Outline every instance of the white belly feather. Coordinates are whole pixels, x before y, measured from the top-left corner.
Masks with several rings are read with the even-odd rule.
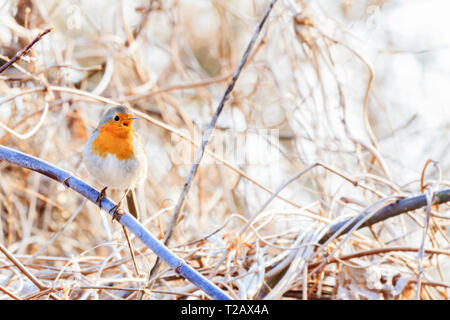
[[[136,186],[138,184],[145,178],[147,171],[147,160],[142,143],[138,137],[134,138],[133,144],[135,144],[135,157],[128,160],[118,160],[114,154],[109,154],[103,158],[92,153],[92,141],[94,141],[98,134],[96,131],[91,137],[86,145],[84,152],[84,163],[89,173],[97,179],[99,183],[113,189],[125,189]]]

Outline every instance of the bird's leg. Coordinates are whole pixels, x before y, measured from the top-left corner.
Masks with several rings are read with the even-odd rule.
[[[96,202],[101,210],[102,206],[101,208],[101,203],[102,199],[106,196],[106,193],[107,187],[104,187],[99,194],[96,200]]]
[[[122,203],[124,199],[128,193],[130,189],[127,189],[126,191],[118,203],[113,207],[111,209],[109,212],[113,211],[112,214],[112,220],[117,219],[115,220],[119,221],[121,216],[123,213],[121,214],[119,209],[120,209]]]

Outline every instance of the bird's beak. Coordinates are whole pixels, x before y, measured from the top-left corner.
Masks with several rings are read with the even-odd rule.
[[[124,122],[123,120],[123,125],[128,126],[126,127],[130,127],[132,122],[138,118],[136,117],[129,117],[131,118],[127,118]]]

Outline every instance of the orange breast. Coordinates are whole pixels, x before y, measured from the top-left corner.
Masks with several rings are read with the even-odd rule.
[[[103,158],[105,158],[108,154],[112,154],[116,155],[117,159],[122,160],[127,160],[134,157],[133,146],[133,131],[131,128],[118,131],[116,127],[105,124],[99,129],[99,133],[96,139],[92,143],[92,153]]]

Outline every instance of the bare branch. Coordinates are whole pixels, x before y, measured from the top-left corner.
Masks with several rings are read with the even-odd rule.
[[[251,50],[257,39],[268,16],[277,0],[272,0],[266,10],[258,25],[236,70],[235,71],[231,81],[226,90],[224,95],[215,112],[212,119],[203,135],[200,149],[196,153],[194,161],[176,205],[167,231],[164,240],[164,244],[168,244],[171,238],[175,226],[186,197],[201,161],[206,148],[217,121],[224,107],[225,103],[228,99],[238,79],[240,74],[246,63]],[[159,267],[159,260],[157,260],[150,274],[150,278],[156,273]]]
[[[358,228],[358,229],[369,226],[396,216],[400,214],[404,213],[425,207],[427,202],[425,193],[420,195],[399,200],[398,200],[382,208],[377,212]],[[365,218],[365,211],[356,219],[350,218],[331,226],[326,234],[320,239],[319,243],[324,243],[340,229],[340,228],[349,223],[350,220],[355,220],[337,235],[338,237],[347,233],[356,225]],[[441,204],[450,201],[450,189],[444,189],[434,193],[434,197],[433,204]]]
[[[51,32],[54,28],[53,27],[45,30],[39,34],[27,45],[21,50],[20,51],[16,53],[16,55],[2,66],[0,68],[0,73],[4,72],[7,69],[24,55],[28,53],[28,52],[32,47],[35,44],[43,38],[47,33]]]
[[[131,214],[122,209],[123,213],[119,222],[131,231],[159,257],[178,273],[202,290],[211,297],[215,299],[227,300],[231,298],[221,290],[182,260],[172,253],[146,230]],[[55,180],[76,191],[89,200],[95,203],[99,193],[97,190],[80,179],[72,175],[71,173],[56,167],[42,160],[7,147],[0,146],[0,159],[40,173],[54,180]],[[101,208],[105,211],[111,214],[113,208],[116,204],[108,198],[104,197],[101,202]],[[41,285],[40,289],[44,288]]]

